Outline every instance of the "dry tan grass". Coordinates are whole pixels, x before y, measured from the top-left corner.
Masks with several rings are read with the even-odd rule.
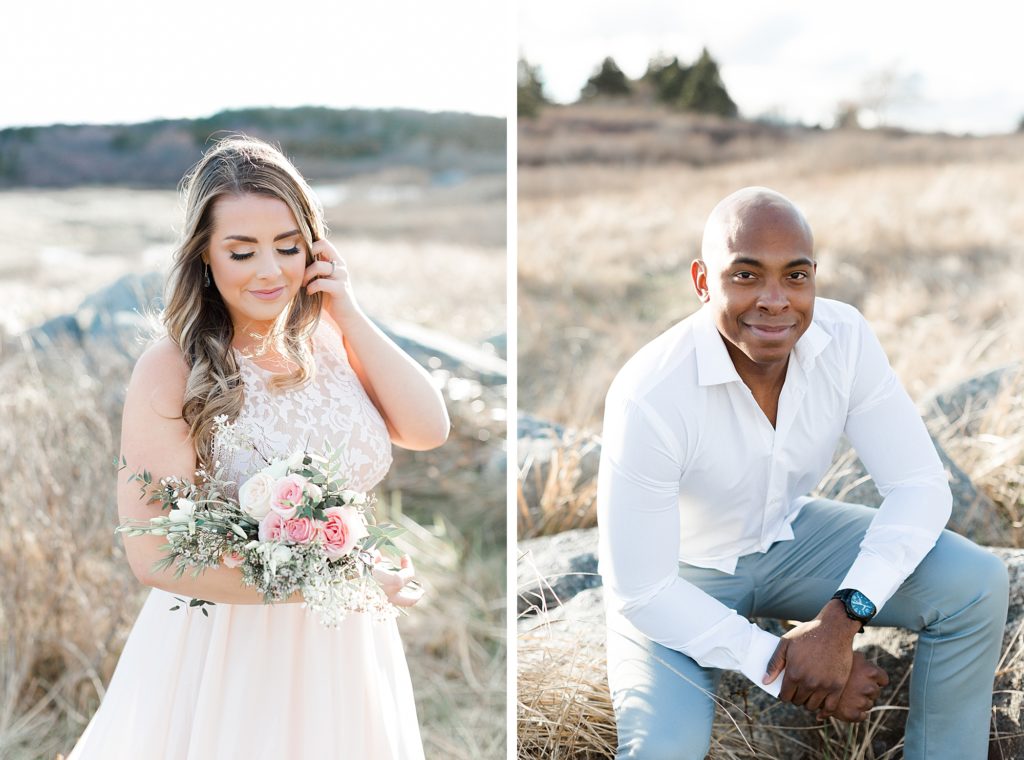
[[[542,629],[518,637],[517,653],[519,658],[517,719],[518,753],[519,758],[548,758],[555,760],[566,758],[604,758],[614,756],[616,744],[614,716],[603,659],[594,657],[593,653],[558,631]]]
[[[520,539],[553,534],[573,529],[591,527],[596,524],[596,480],[586,475],[582,466],[583,459],[593,451],[597,442],[593,437],[580,438],[568,433],[552,449],[550,459],[542,469],[527,462],[517,483],[518,535]],[[531,496],[536,503],[532,505],[524,492],[524,479],[530,480]]]
[[[348,180],[343,187],[324,182],[325,213],[333,242],[347,262],[360,302],[375,318],[419,324],[474,343],[505,329],[505,176],[487,174],[451,187],[435,187],[419,172],[390,172]],[[0,334],[19,332],[48,318],[75,310],[82,298],[125,274],[166,269],[182,214],[175,191],[88,187],[62,190],[0,190],[0,227],[6,231],[0,243]]]

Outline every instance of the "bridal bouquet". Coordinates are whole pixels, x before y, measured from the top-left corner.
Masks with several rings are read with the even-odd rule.
[[[350,612],[370,612],[382,618],[395,615],[399,608],[392,605],[371,572],[382,551],[397,553],[392,539],[401,529],[373,523],[373,496],[347,489],[339,471],[340,451],[327,446],[321,455],[300,451],[271,461],[239,487],[237,500],[226,496],[230,482],[200,470],[200,485],[175,477],[162,478],[155,487],[149,472],[129,476],[167,513],[144,521],[127,521],[116,529],[129,536],[166,535],[165,556],[153,566],[158,572],[173,567],[178,578],[189,568],[195,576],[220,564],[241,569],[243,582],[261,591],[267,603],[284,600],[297,591],[325,625],[336,626]],[[194,598],[189,606],[202,608],[211,603]]]

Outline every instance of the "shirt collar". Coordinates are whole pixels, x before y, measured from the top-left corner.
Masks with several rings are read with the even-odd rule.
[[[704,305],[697,313],[694,328],[694,336],[699,385],[704,386],[721,384],[741,380],[729,355],[723,339],[715,325],[711,309]],[[810,370],[819,356],[831,340],[831,336],[813,320],[811,324],[795,345],[792,354],[805,372]]]
[[[694,328],[694,336],[698,375],[698,381],[701,386],[722,384],[741,380],[729,355],[724,342],[714,322],[712,311],[709,307],[704,306],[698,311]]]
[[[813,366],[817,358],[831,341],[831,335],[819,325],[817,321],[812,319],[812,323],[795,345],[793,351],[795,357],[805,371],[809,371]]]

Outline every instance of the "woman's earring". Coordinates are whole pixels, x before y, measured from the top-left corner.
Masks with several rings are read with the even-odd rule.
[[[204,282],[204,287],[210,287],[211,283],[209,265],[207,264],[205,265]]]

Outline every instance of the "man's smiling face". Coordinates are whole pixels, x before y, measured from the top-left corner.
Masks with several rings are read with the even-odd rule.
[[[738,370],[766,370],[774,365],[783,366],[796,343],[810,325],[813,317],[816,265],[813,259],[813,238],[800,212],[781,196],[767,191],[751,189],[729,197],[735,201],[715,210],[710,221],[701,260],[693,262],[692,273],[698,295],[713,311],[715,323]]]

